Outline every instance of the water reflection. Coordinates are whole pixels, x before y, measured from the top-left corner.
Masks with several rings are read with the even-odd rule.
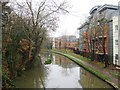
[[[22,88],[42,88],[43,86],[41,79],[42,80],[44,81],[46,76],[47,76],[47,73],[46,68],[45,70],[43,66],[37,66],[39,67],[32,68],[32,70],[25,72],[24,73],[21,77],[17,77],[17,78],[15,82],[17,87]]]
[[[100,79],[90,73],[82,68],[80,70],[80,81],[79,81],[81,84],[83,88],[113,88],[111,86],[104,82]]]
[[[64,68],[69,68],[78,67],[78,65],[74,63],[74,62],[63,56],[59,55],[55,55],[55,59],[54,57],[55,61],[54,59],[54,64],[58,65]]]
[[[45,86],[48,88],[54,88],[52,87],[57,88],[81,88],[81,85],[78,83],[79,77],[80,79],[79,74],[79,69],[80,69],[75,63],[68,59],[62,56],[58,55],[53,55],[54,59],[53,57],[53,61],[51,65],[46,65],[45,67],[49,68],[49,71],[47,79],[45,83]]]
[[[96,88],[111,87],[104,82],[88,72],[67,58],[60,55],[55,54],[51,54],[47,53],[41,56],[43,62],[48,58],[52,58],[52,63],[47,65],[42,66],[38,66],[29,71],[25,72],[23,76],[16,79],[16,85],[21,88],[38,88],[43,87],[43,83],[46,88]]]

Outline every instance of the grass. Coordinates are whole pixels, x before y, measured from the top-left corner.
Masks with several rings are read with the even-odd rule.
[[[88,58],[82,56],[78,54],[76,54],[71,50],[69,50],[65,49],[67,50],[63,49],[61,50],[55,49],[53,50],[57,51],[69,54],[81,60],[89,63],[90,62],[92,61]],[[102,68],[104,67],[104,63],[102,62],[98,62],[94,61],[90,64],[94,63],[93,64]]]
[[[79,55],[80,56],[73,54],[71,51],[68,51],[64,53],[63,52],[56,52],[56,51],[53,51],[55,53],[63,55],[68,58],[70,59],[88,71],[95,75],[99,78],[111,85],[115,88],[118,89],[118,87],[114,83],[112,83],[111,78],[95,70],[95,69],[80,62],[81,62],[70,56],[70,55],[75,56],[76,58],[79,58],[79,59],[86,61],[86,62],[91,61],[90,60]],[[99,64],[100,66],[103,66],[103,64],[100,63],[96,63]],[[69,52],[69,54],[67,54]],[[71,54],[69,55],[69,54]]]
[[[101,77],[105,80],[112,80],[110,78],[105,75],[104,75],[90,67],[86,65],[85,65],[79,61],[67,54],[62,53],[58,52],[54,52],[65,56],[73,61],[87,70],[91,72],[99,77]]]
[[[115,71],[109,73],[113,75],[112,76],[116,78],[120,77],[119,72],[113,72]]]
[[[86,62],[89,62],[90,60],[90,59],[76,54],[72,52],[74,51],[70,50],[65,49],[67,50],[64,49],[58,50],[59,49],[54,49],[54,51],[58,51],[63,53],[67,53],[73,56]]]
[[[92,61],[91,60],[85,57],[75,54],[72,52],[73,53],[68,53],[73,56],[86,62]]]

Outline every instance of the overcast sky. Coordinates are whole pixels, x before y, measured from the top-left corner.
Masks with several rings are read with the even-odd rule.
[[[56,32],[52,32],[49,34],[53,37],[57,37],[63,35],[74,35],[78,36],[77,32],[78,33],[77,29],[83,22],[84,24],[85,19],[89,16],[89,12],[92,8],[93,7],[97,5],[102,5],[107,4],[118,5],[118,3],[120,0],[67,0],[71,7],[70,12],[70,14],[62,15],[60,15],[59,19],[60,19],[58,23],[58,26],[60,27],[58,27]]]

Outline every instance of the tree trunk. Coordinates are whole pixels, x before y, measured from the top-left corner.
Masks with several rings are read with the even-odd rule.
[[[105,46],[105,40],[103,40],[103,58],[105,62],[105,67],[109,66],[108,65],[108,59],[106,55]]]
[[[95,42],[93,40],[93,45],[92,56],[92,61],[94,61],[95,57],[95,53],[94,50],[95,52],[94,48],[95,50],[94,45]]]

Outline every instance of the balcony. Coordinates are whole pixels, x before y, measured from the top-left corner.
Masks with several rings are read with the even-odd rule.
[[[108,36],[98,36],[99,40],[101,38],[106,38]]]

